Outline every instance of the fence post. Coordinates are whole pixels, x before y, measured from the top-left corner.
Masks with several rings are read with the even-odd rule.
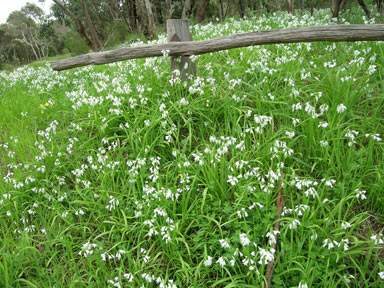
[[[189,20],[181,19],[167,19],[167,26],[168,42],[181,41],[193,41],[192,36],[189,30]],[[177,70],[180,72],[180,76],[182,81],[184,81],[196,74],[196,63],[192,62],[189,56],[182,56],[178,57],[174,56],[171,56],[171,70],[173,77],[177,77],[178,72],[174,72]]]

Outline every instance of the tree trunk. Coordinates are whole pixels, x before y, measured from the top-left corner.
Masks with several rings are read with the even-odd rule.
[[[197,22],[200,23],[204,20],[206,10],[207,6],[209,0],[198,0],[197,6],[196,19]]]
[[[333,11],[332,18],[338,18],[341,4],[341,0],[334,0],[333,3]]]
[[[129,21],[130,27],[131,25],[132,30],[137,30],[136,20],[137,20],[137,9],[136,5],[135,0],[125,0],[125,4],[127,11]]]
[[[293,16],[294,12],[294,0],[286,0],[287,12],[292,14]]]
[[[136,19],[136,22],[138,33],[144,32],[142,33],[146,34],[148,33],[148,17],[147,12],[145,6],[144,0],[136,0],[136,6],[140,16],[140,19]],[[141,26],[145,26],[143,28],[143,30]]]
[[[121,17],[121,13],[119,8],[118,1],[116,0],[112,0],[114,1],[110,2],[109,7],[111,8],[112,16],[114,20],[119,20],[123,17]]]
[[[349,0],[342,0],[341,4],[340,5],[340,11],[344,10]]]
[[[92,42],[90,38],[86,35],[84,26],[80,19],[75,15],[64,5],[59,1],[57,0],[53,0],[53,2],[57,4],[60,8],[74,20],[77,26],[77,30],[80,36],[85,40],[87,44],[93,51],[97,51],[97,48],[94,42]]]
[[[101,27],[103,26],[102,21],[98,12],[97,6],[96,5],[95,0],[92,0],[91,2],[93,11],[96,19],[99,26]]]
[[[383,0],[376,0],[377,9],[381,16],[383,9]]]
[[[154,37],[156,34],[156,30],[154,22],[154,17],[152,11],[151,4],[149,0],[143,0],[145,1],[145,5],[147,13],[148,23],[148,32],[151,37]]]
[[[372,17],[371,16],[370,12],[365,2],[363,1],[365,0],[357,0],[360,6],[361,6],[368,18]]]
[[[35,56],[36,60],[40,60],[40,58],[35,49],[32,43],[29,42],[26,37],[24,33],[25,32],[22,32],[23,40],[23,42],[29,46],[30,48],[31,46],[32,51]]]
[[[166,23],[167,20],[172,18],[174,12],[174,8],[172,4],[172,0],[166,0],[165,3],[165,8],[166,6],[165,11],[166,9],[167,13],[164,13],[164,18],[165,16],[164,22]]]
[[[243,19],[243,17],[247,16],[248,8],[249,4],[248,0],[239,0],[240,15]]]
[[[162,9],[161,0],[155,0],[154,3],[155,10],[154,12],[155,22],[161,24],[163,24],[163,13]]]
[[[191,6],[191,0],[185,0],[182,13],[182,17],[180,18],[185,19],[187,19],[187,14],[189,14]]]
[[[223,0],[220,0],[219,7],[219,17],[221,21],[222,21],[224,17],[224,13]]]
[[[311,5],[310,10],[311,16],[313,16],[314,6],[314,0],[311,0]]]
[[[85,0],[82,0],[82,5],[83,11],[90,29],[91,34],[96,46],[96,48],[99,52],[101,50],[103,46],[98,34],[96,30],[92,20],[89,14],[88,8],[86,2],[85,4]]]

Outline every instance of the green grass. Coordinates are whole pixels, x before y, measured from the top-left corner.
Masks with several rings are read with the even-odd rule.
[[[381,287],[384,283],[379,273],[383,272],[384,155],[383,151],[384,117],[383,79],[384,47],[381,42],[273,45],[231,50],[197,57],[198,76],[186,83],[170,81],[169,61],[163,57],[130,61],[103,66],[81,68],[58,73],[43,65],[26,66],[0,76],[0,282],[1,287],[262,287],[266,282],[267,261],[275,260],[272,287]],[[222,23],[193,26],[194,39],[205,39],[244,31],[330,24],[329,10],[316,10],[313,18],[306,14],[294,17],[281,13],[267,16],[257,15],[241,20],[229,19]],[[276,199],[281,184],[284,203],[275,252],[271,243],[277,211]],[[339,22],[364,23],[362,11],[356,10]]]

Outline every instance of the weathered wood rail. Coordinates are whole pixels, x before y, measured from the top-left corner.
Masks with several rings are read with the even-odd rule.
[[[288,43],[311,42],[320,42],[324,41],[337,42],[374,41],[384,41],[384,24],[360,24],[356,25],[335,25],[311,27],[264,31],[238,34],[206,40],[196,41],[171,42],[166,44],[127,48],[122,48],[110,51],[90,53],[58,61],[52,63],[52,69],[59,71],[89,65],[98,65],[131,59],[162,56],[165,50],[168,51],[168,56],[184,56],[199,55],[218,51],[250,46]]]

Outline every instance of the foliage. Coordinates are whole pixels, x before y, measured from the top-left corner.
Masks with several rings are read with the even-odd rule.
[[[61,37],[61,30],[54,21],[45,17],[42,10],[37,6],[28,2],[21,10],[12,12],[8,18],[6,23],[0,26],[0,53],[5,63],[17,64],[22,63],[27,63],[33,60],[39,60],[45,57],[61,53],[63,40]]]
[[[68,50],[73,56],[88,53],[89,51],[89,47],[85,41],[75,32],[74,31],[70,31],[66,33],[64,44],[64,48],[68,49]]]

